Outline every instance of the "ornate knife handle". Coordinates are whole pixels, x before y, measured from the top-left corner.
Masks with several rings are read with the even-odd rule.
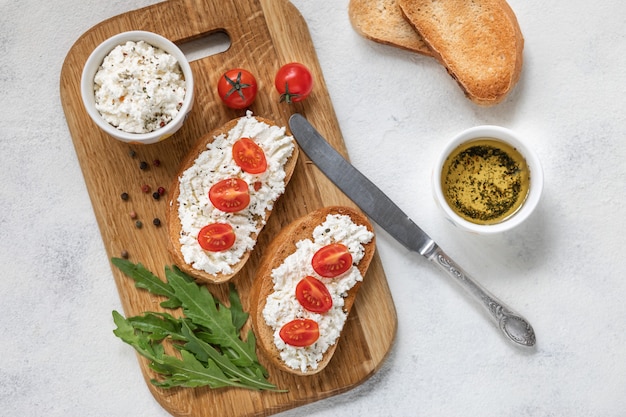
[[[520,315],[512,310],[476,282],[457,264],[448,256],[442,250],[434,241],[432,245],[423,255],[433,262],[450,276],[458,283],[475,299],[484,307],[506,337],[513,342],[519,345],[527,347],[531,347],[535,345],[536,339],[534,331],[530,323]]]

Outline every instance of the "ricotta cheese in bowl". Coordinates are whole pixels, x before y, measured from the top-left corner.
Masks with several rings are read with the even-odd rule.
[[[141,31],[132,31],[119,34],[108,39],[97,47],[87,60],[83,71],[81,83],[81,93],[86,110],[94,122],[103,130],[114,138],[127,142],[146,144],[153,143],[163,140],[175,133],[182,125],[193,104],[193,76],[189,64],[181,50],[169,40],[154,33]]]

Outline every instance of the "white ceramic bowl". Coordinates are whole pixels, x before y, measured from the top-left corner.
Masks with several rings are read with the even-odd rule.
[[[474,127],[461,132],[454,137],[445,147],[435,163],[432,174],[432,184],[435,200],[447,219],[456,226],[464,230],[480,234],[490,234],[502,232],[516,227],[529,217],[538,204],[543,190],[543,172],[539,160],[536,155],[520,138],[514,131],[498,126],[485,125]],[[530,180],[528,193],[520,208],[513,214],[498,223],[492,224],[480,224],[469,221],[459,215],[451,208],[446,200],[442,187],[442,170],[449,155],[458,147],[463,144],[481,138],[491,138],[501,142],[507,143],[517,150],[525,159],[530,173]]]
[[[152,144],[168,138],[181,128],[193,105],[194,87],[193,75],[188,61],[180,49],[173,43],[167,39],[152,32],[140,31],[130,31],[118,34],[104,41],[93,51],[87,60],[82,73],[81,84],[81,94],[84,105],[90,117],[101,129],[114,138],[124,142],[142,144]],[[161,49],[175,57],[179,64],[185,78],[186,90],[182,106],[176,116],[164,126],[148,133],[131,133],[125,132],[108,123],[96,108],[94,94],[94,77],[105,57],[117,46],[130,41],[137,42],[141,40]]]

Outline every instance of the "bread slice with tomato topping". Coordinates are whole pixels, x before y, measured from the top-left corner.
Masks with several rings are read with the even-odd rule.
[[[183,160],[174,181],[166,215],[169,241],[168,249],[176,265],[199,282],[212,283],[223,283],[235,276],[245,264],[256,243],[258,235],[267,221],[278,198],[283,194],[295,168],[298,155],[298,148],[294,139],[287,132],[285,127],[279,126],[274,122],[248,112],[246,116],[232,120],[200,138]]]
[[[375,251],[375,238],[371,224],[363,214],[353,208],[338,206],[332,206],[319,209],[293,222],[281,230],[265,251],[259,266],[251,293],[250,314],[259,348],[273,365],[284,371],[298,375],[311,375],[322,371],[331,361],[346,322]]]

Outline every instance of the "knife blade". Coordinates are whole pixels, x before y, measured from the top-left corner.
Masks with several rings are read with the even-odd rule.
[[[527,320],[515,312],[477,282],[442,250],[437,243],[405,214],[389,197],[331,146],[303,115],[296,113],[289,118],[289,127],[299,146],[313,163],[347,196],[377,224],[409,250],[418,253],[431,261],[463,287],[474,300],[478,301],[508,340],[519,346],[532,347],[536,342],[535,330]]]

